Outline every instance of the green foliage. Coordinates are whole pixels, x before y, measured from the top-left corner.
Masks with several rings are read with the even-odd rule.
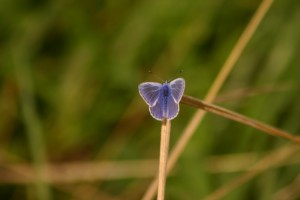
[[[63,1],[59,0],[47,1],[16,1],[2,0],[0,7],[0,162],[6,170],[15,165],[27,163],[36,171],[43,163],[56,163],[114,161],[158,159],[160,123],[151,118],[147,107],[138,94],[137,85],[144,81],[159,81],[156,77],[148,74],[149,69],[164,79],[171,79],[181,75],[186,81],[186,94],[203,98],[230,52],[258,6],[260,1],[202,1],[192,0],[175,2],[170,0],[138,1]],[[256,95],[248,96],[247,91],[220,104],[224,107],[295,134],[300,132],[299,78],[300,70],[298,58],[300,50],[300,3],[294,0],[275,2],[239,60],[235,69],[223,87],[223,95],[242,89],[255,89]],[[227,119],[209,114],[198,130],[167,181],[166,199],[200,199],[242,174],[244,170],[212,172],[208,164],[211,156],[250,153],[259,156],[289,143]],[[151,177],[129,177],[110,180],[76,181],[62,185],[57,183],[45,184],[41,182],[36,185],[16,181],[12,184],[2,179],[7,171],[0,171],[0,199],[110,199],[140,199],[147,186]],[[226,199],[272,199],[277,192],[294,181],[299,173],[299,161],[290,166],[274,168],[244,184],[228,195]],[[172,121],[171,150],[194,112],[193,108],[181,105],[181,111],[178,117]],[[107,174],[115,174],[113,166]],[[138,169],[132,168],[132,174]],[[272,88],[265,92],[265,87]]]

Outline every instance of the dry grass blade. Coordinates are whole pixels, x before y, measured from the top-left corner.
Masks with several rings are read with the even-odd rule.
[[[249,152],[245,153],[239,153],[220,155],[216,155],[210,156],[207,160],[205,165],[205,169],[210,173],[215,174],[226,173],[230,173],[243,172],[248,171],[249,166],[253,165],[258,161],[261,154],[262,153],[252,152]],[[272,166],[273,169],[281,167],[286,167],[300,164],[300,155],[295,155],[292,157],[290,157],[290,159],[283,163],[281,163]],[[271,154],[274,150],[270,151],[272,152],[268,152],[264,153],[264,155]]]
[[[300,144],[300,137],[296,136],[295,136],[284,131],[280,130],[268,125],[253,119],[251,119],[247,117],[242,115],[218,106],[212,104],[206,103],[205,102],[189,96],[185,95],[184,95],[181,101],[182,103],[199,108],[200,108],[208,112],[210,112],[233,120],[249,126],[262,131],[268,134],[286,139],[296,143]]]
[[[157,160],[135,160],[137,161],[131,160],[133,161],[120,161],[82,162],[65,163],[55,164],[48,164],[44,172],[44,181],[51,184],[60,183],[88,182],[103,180],[113,180],[133,178],[149,178],[155,176],[156,170]],[[2,170],[0,172],[0,184],[27,184],[35,182],[39,177],[35,174],[33,166],[26,164],[2,164],[1,166]]]
[[[165,189],[166,178],[167,174],[166,175],[167,163],[169,147],[169,143],[170,135],[171,124],[170,120],[163,120],[162,122],[161,135],[160,154],[159,166],[158,179],[158,191],[157,198],[158,200],[162,200],[164,199]]]
[[[222,198],[227,194],[236,188],[250,180],[263,172],[273,166],[285,161],[286,160],[291,156],[296,153],[299,153],[300,147],[297,145],[289,145],[271,153],[271,154],[267,155],[259,161],[253,166],[248,169],[249,171],[240,176],[233,180],[229,183],[226,184],[222,187],[217,190],[203,199],[207,200],[217,200]]]
[[[292,200],[299,199],[300,193],[299,187],[300,183],[300,175],[298,175],[293,182],[286,186],[282,188],[277,192],[275,193],[274,198],[276,200]]]
[[[283,84],[267,86],[263,86],[258,88],[243,88],[228,92],[218,96],[214,101],[214,103],[225,102],[229,102],[244,99],[260,95],[269,94],[269,93],[284,92],[294,90],[300,87],[297,87],[299,86],[289,83],[283,83]]]
[[[216,78],[205,99],[206,102],[212,102],[215,98],[221,87],[232,70],[235,64],[246,46],[253,35],[258,26],[269,9],[273,2],[273,0],[264,0],[260,5],[247,27],[245,29],[226,61],[222,67],[221,70]],[[199,124],[202,120],[205,114],[205,111],[198,110],[195,114],[190,122],[184,131],[181,137],[171,153],[168,163],[167,172],[171,170],[177,161],[179,157],[183,151],[186,145],[192,136]],[[149,200],[153,198],[155,194],[158,182],[155,178],[151,183],[143,197],[144,200]]]

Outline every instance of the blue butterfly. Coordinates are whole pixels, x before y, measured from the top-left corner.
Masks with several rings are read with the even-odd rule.
[[[162,84],[153,82],[146,82],[142,83],[138,86],[140,94],[145,101],[149,106],[150,113],[152,116],[154,118],[161,121],[164,119],[170,120],[175,118],[178,114],[179,110],[179,103],[183,95],[185,87],[185,80],[182,78],[178,78],[170,82],[166,81],[166,82]]]

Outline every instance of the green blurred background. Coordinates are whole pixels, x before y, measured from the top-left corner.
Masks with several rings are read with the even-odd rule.
[[[137,89],[138,84],[145,81],[162,81],[148,73],[149,69],[160,78],[169,80],[180,76],[186,79],[186,94],[203,98],[230,52],[260,3],[256,0],[207,1],[191,0],[184,1],[158,0],[65,1],[61,0],[46,1],[26,0],[0,0],[0,199],[140,199],[156,172],[160,134],[160,123],[149,116],[147,106],[139,96]],[[239,60],[225,85],[218,103],[222,106],[295,134],[300,132],[300,98],[299,94],[300,74],[299,60],[300,50],[300,4],[298,0],[277,0],[272,6]],[[244,173],[246,166],[238,167],[244,160],[249,161],[249,155],[256,158],[290,143],[284,140],[266,135],[251,128],[214,115],[209,114],[198,129],[168,179],[165,199],[201,199],[234,178]],[[224,199],[273,199],[280,194],[281,189],[287,187],[295,181],[300,172],[299,157],[289,159],[291,165],[272,168],[234,190]],[[179,116],[172,121],[171,149],[196,110],[182,104]],[[71,177],[69,181],[54,181],[44,184],[36,178],[30,179],[29,173],[35,177],[40,176],[46,163],[57,166],[66,165],[57,173],[60,179]],[[241,155],[233,160],[234,171],[214,171],[210,161],[216,154],[220,159],[233,154]],[[71,170],[69,163],[89,178],[85,179]],[[103,176],[99,175],[105,162],[109,164]],[[216,166],[222,169],[227,168],[225,164]],[[88,164],[97,164],[94,169]],[[294,199],[300,199],[299,193]]]

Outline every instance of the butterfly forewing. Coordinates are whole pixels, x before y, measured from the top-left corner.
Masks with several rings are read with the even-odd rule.
[[[177,79],[176,79],[170,82],[171,93],[176,103],[179,103],[183,95],[185,87],[185,83],[184,79],[180,78],[179,78]]]
[[[150,107],[155,105],[157,102],[160,94],[160,90],[162,86],[160,83],[148,82],[144,82],[146,83],[141,83],[139,86],[139,92],[140,94],[146,102]]]

